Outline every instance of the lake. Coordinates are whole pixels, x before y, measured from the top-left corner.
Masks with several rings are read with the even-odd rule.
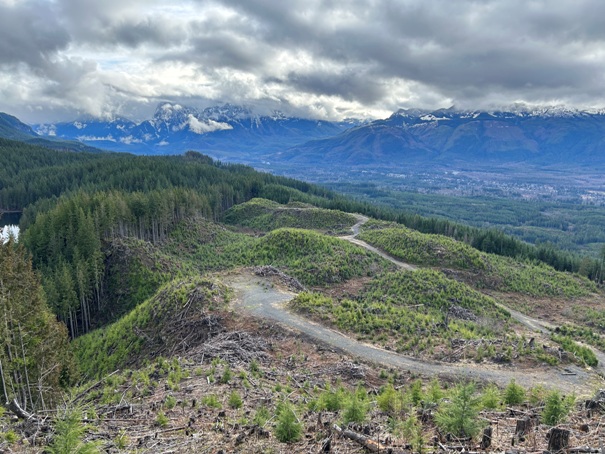
[[[7,241],[10,234],[11,234],[18,238],[19,234],[19,226],[18,226],[22,213],[18,212],[11,213],[3,213],[0,217],[0,241],[3,243]]]
[[[0,215],[0,228],[1,228],[8,225],[18,225],[20,221],[22,214],[21,212],[7,212],[9,213],[4,213]]]

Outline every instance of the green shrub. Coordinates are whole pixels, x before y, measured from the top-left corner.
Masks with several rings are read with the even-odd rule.
[[[529,389],[528,396],[529,403],[533,406],[538,406],[542,404],[545,400],[548,393],[545,387],[541,384],[535,386]]]
[[[352,422],[360,423],[364,422],[366,417],[367,411],[367,402],[356,393],[352,393],[345,403],[343,411],[343,424],[348,424]]]
[[[344,405],[346,397],[346,393],[344,389],[340,386],[336,391],[332,391],[328,385],[325,391],[320,394],[318,407],[321,409],[334,412],[338,411],[342,409]]]
[[[155,420],[155,424],[160,427],[165,427],[169,424],[169,419],[162,410],[157,415]]]
[[[242,407],[243,403],[243,401],[241,397],[237,391],[233,391],[230,395],[228,400],[228,404],[231,408],[238,409]]]
[[[423,398],[422,382],[419,378],[412,383],[408,392],[408,396],[413,406],[419,406]]]
[[[283,403],[278,407],[277,423],[275,429],[275,435],[278,440],[283,443],[288,443],[298,441],[302,434],[302,425],[299,421],[295,412],[291,404],[287,403]]]
[[[423,434],[423,430],[422,423],[418,419],[415,413],[413,413],[403,422],[402,427],[402,431],[405,438],[412,447],[412,449],[420,454],[424,453],[424,448],[427,442],[425,435]]]
[[[164,402],[164,407],[169,410],[174,408],[175,407],[177,402],[175,397],[171,395],[167,395]]]
[[[541,415],[541,421],[547,425],[554,426],[563,421],[573,406],[575,400],[574,396],[562,397],[560,393],[556,390],[552,390],[545,398],[545,405]]]
[[[225,384],[229,383],[233,376],[233,374],[229,365],[226,365],[222,375],[220,379],[220,383]]]
[[[508,405],[518,405],[524,402],[525,396],[525,391],[523,387],[517,384],[513,378],[509,383],[504,392],[504,402]]]
[[[216,395],[212,394],[210,394],[202,397],[202,404],[208,407],[213,408],[221,408],[221,404]]]
[[[435,378],[430,381],[425,397],[425,399],[427,404],[438,404],[443,398],[445,394],[438,380]]]
[[[270,418],[269,410],[265,407],[261,405],[256,411],[252,421],[253,423],[254,424],[261,427],[265,425],[266,423]]]
[[[580,345],[574,341],[571,337],[565,335],[561,335],[553,334],[551,337],[552,340],[560,344],[564,350],[572,353],[587,365],[591,367],[596,367],[598,364],[598,360],[595,354],[591,349],[585,346]]]
[[[13,444],[17,442],[19,438],[16,432],[12,430],[8,430],[8,431],[4,433],[3,437],[5,441],[9,444]]]
[[[435,416],[435,421],[439,428],[444,432],[450,433],[458,437],[476,437],[482,429],[483,424],[479,419],[480,397],[476,396],[474,384],[470,383],[465,385],[459,385],[452,391],[451,400],[440,407]]]
[[[115,437],[114,442],[116,446],[119,450],[125,450],[129,444],[130,443],[130,439],[129,438],[124,430],[123,430]]]
[[[394,389],[393,385],[389,383],[382,391],[381,393],[377,398],[377,404],[380,409],[385,412],[389,414],[393,414],[397,412],[401,409],[402,404],[401,399],[401,394]]]
[[[494,410],[500,407],[502,402],[502,397],[501,393],[499,389],[496,385],[491,384],[484,389],[481,399],[481,402],[484,409]]]
[[[75,409],[65,409],[64,413],[55,420],[55,433],[51,445],[45,449],[51,454],[96,454],[100,452],[97,444],[92,442],[84,442],[82,439],[84,435],[86,428],[82,421],[82,411]]]

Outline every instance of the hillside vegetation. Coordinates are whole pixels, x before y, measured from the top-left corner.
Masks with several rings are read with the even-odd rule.
[[[391,263],[364,249],[340,239],[328,237],[312,231],[288,228],[275,230],[263,237],[250,249],[248,256],[251,264],[260,264],[273,265],[284,269],[307,285],[324,285],[342,282],[356,277],[371,276],[382,270],[395,268]]]
[[[269,231],[284,227],[291,227],[336,232],[347,232],[350,227],[357,222],[356,216],[336,210],[321,209],[308,204],[304,204],[297,202],[290,203],[285,206],[266,199],[255,198],[247,202],[234,206],[225,213],[225,223],[248,227],[261,231]]]
[[[196,345],[207,339],[214,330],[217,323],[215,312],[224,307],[228,292],[220,283],[201,278],[190,278],[182,280],[175,280],[165,285],[151,298],[140,304],[117,322],[79,337],[72,344],[82,372],[89,377],[96,377],[123,367],[141,364],[143,360],[165,355],[177,354],[186,350],[189,345]]]
[[[510,258],[480,252],[466,244],[441,235],[424,234],[400,226],[394,227],[390,224],[375,222],[366,224],[359,238],[385,251],[394,257],[413,264],[446,268],[464,271],[455,275],[478,288],[521,293],[533,296],[558,296],[573,297],[586,296],[597,291],[596,285],[585,278],[567,273],[558,272],[546,264],[515,260]]]
[[[482,339],[487,347],[491,340],[500,339],[510,332],[510,315],[496,305],[493,299],[482,294],[462,283],[446,278],[442,273],[428,269],[416,271],[400,271],[383,274],[367,284],[356,298],[335,299],[315,293],[302,293],[291,302],[293,309],[333,324],[341,330],[358,333],[361,337],[393,348],[397,351],[416,355],[445,357],[452,352],[452,340],[457,339],[465,340]],[[491,357],[501,352],[492,345],[490,349]]]

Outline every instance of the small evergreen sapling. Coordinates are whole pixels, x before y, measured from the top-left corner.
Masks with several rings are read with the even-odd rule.
[[[564,397],[556,390],[552,390],[545,398],[545,405],[541,417],[543,423],[550,426],[554,426],[563,421],[573,406],[576,398],[573,395]]]
[[[513,378],[507,387],[504,392],[504,400],[507,405],[518,405],[522,403],[525,399],[525,391],[523,387],[517,384]]]
[[[298,441],[300,439],[302,432],[302,424],[299,422],[293,407],[290,403],[285,402],[278,407],[277,423],[275,430],[275,437],[281,442],[286,443]]]
[[[482,424],[479,418],[479,413],[481,398],[475,394],[475,386],[472,382],[465,385],[458,385],[452,392],[450,401],[442,405],[436,414],[435,420],[440,429],[459,437],[476,437],[482,429]]]

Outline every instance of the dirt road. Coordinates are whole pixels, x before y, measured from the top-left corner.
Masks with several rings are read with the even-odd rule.
[[[361,226],[368,222],[369,218],[362,215],[356,214],[358,221],[351,229],[352,233],[351,235],[339,237],[345,240],[358,245],[378,254],[385,259],[390,261],[399,267],[404,269],[413,271],[418,269],[418,267],[407,263],[402,262],[391,256],[379,250],[365,242],[356,238],[360,232]],[[512,318],[527,328],[534,333],[548,335],[557,327],[546,321],[536,319],[508,307],[500,303],[496,303],[502,308],[509,312]],[[598,365],[595,369],[605,377],[605,353],[589,345],[583,344],[594,352],[598,360]]]
[[[426,376],[444,376],[483,381],[489,381],[505,387],[513,377],[518,383],[528,387],[540,384],[567,392],[574,390],[578,395],[591,393],[598,378],[595,372],[572,365],[564,367],[543,367],[530,370],[522,370],[511,366],[483,365],[464,365],[421,360],[403,355],[360,342],[339,332],[308,320],[288,310],[287,303],[296,295],[277,288],[267,279],[244,273],[224,277],[225,283],[236,290],[236,305],[255,316],[275,321],[283,326],[305,334],[314,340],[357,358],[387,367],[399,368]],[[361,226],[368,221],[367,217],[358,215],[359,222],[352,227],[353,234],[341,238],[375,252],[403,269],[416,270],[415,266],[401,262],[364,242],[355,238],[358,234]],[[535,332],[548,333],[553,326],[532,318],[503,306],[513,318]]]
[[[576,366],[571,366],[564,368],[543,368],[527,371],[508,366],[464,365],[419,360],[363,343],[334,330],[308,320],[287,310],[286,305],[295,295],[272,286],[270,281],[251,274],[242,273],[225,277],[225,283],[235,289],[237,297],[235,305],[255,316],[275,321],[283,326],[305,334],[311,338],[351,356],[386,367],[391,367],[406,370],[426,376],[444,376],[492,382],[505,386],[513,377],[520,384],[528,387],[539,384],[558,388],[566,392],[573,388],[578,394],[591,392],[594,388],[589,385],[593,374]]]

